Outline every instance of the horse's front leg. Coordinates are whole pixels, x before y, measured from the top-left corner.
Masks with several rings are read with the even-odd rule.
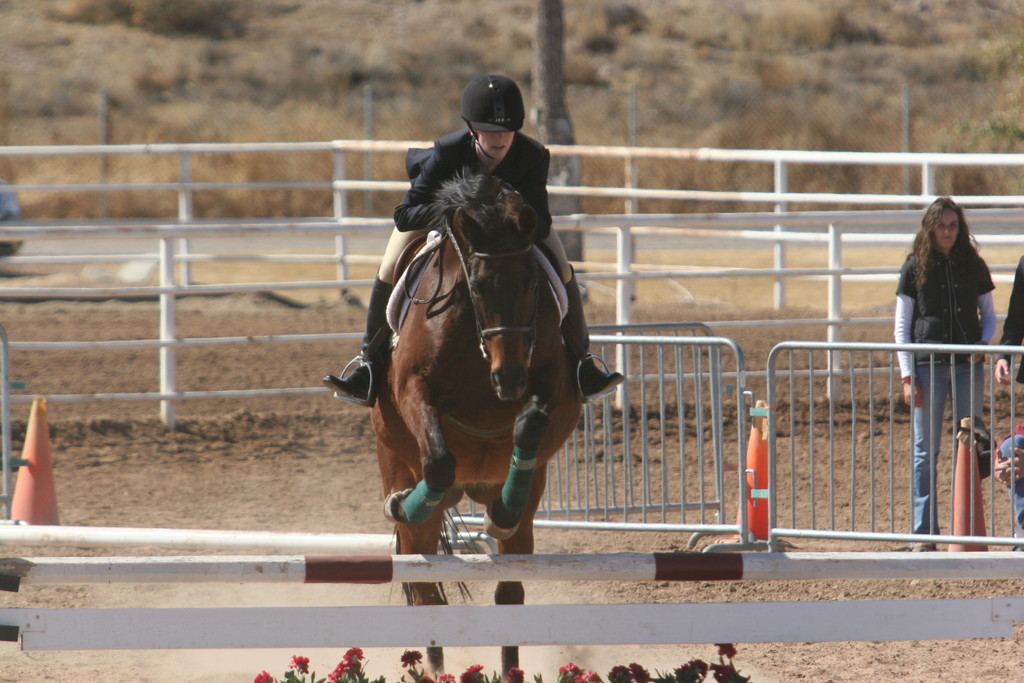
[[[392,493],[385,502],[386,513],[392,521],[416,525],[422,524],[431,517],[447,492],[455,482],[456,468],[455,458],[449,449],[443,434],[439,413],[429,404],[426,384],[420,377],[406,386],[410,396],[405,400],[406,405],[416,406],[404,416],[419,446],[422,472],[422,477],[412,490]]]
[[[513,438],[514,447],[510,462],[510,469],[500,496],[489,504],[485,516],[485,531],[494,538],[501,540],[511,537],[516,531],[531,492],[536,468],[538,447],[549,423],[549,414],[541,402],[539,396],[534,395],[517,417],[514,429]]]
[[[515,533],[509,538],[498,542],[499,554],[529,555],[534,552],[535,543],[533,519],[540,503],[546,484],[547,467],[541,467],[535,471],[532,490],[522,514],[522,520]],[[517,581],[499,581],[494,592],[494,602],[498,605],[522,605],[525,601],[525,592],[523,584]],[[507,674],[512,667],[519,667],[519,648],[513,645],[507,645],[501,647],[502,667],[503,673]]]

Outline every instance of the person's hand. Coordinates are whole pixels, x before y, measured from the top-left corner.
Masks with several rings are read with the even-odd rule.
[[[903,383],[903,398],[906,405],[913,407],[923,407],[923,396],[920,387],[911,383]]]
[[[1000,357],[996,362],[994,372],[995,379],[999,384],[1006,385],[1010,385],[1010,369],[1008,360]]]
[[[1014,457],[1011,459],[1000,459],[994,464],[993,471],[993,475],[996,480],[1007,486],[1013,486],[1012,475],[1016,481],[1024,478],[1024,449],[1014,448]]]

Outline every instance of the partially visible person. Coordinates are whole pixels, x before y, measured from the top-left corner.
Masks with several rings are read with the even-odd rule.
[[[576,364],[579,389],[584,399],[589,400],[608,393],[625,379],[619,372],[611,373],[596,364],[597,357],[590,352],[588,328],[576,279],[557,233],[553,230],[547,191],[550,151],[538,141],[520,132],[525,118],[525,106],[518,84],[506,76],[490,74],[473,78],[462,91],[460,113],[467,127],[436,140],[431,150],[411,149],[406,157],[410,186],[394,212],[395,225],[374,283],[368,304],[367,325],[360,354],[346,367],[356,366],[347,376],[326,375],[322,382],[340,398],[363,405],[373,405],[381,372],[382,349],[388,336],[386,308],[393,286],[393,270],[404,248],[430,227],[436,190],[467,167],[493,175],[513,186],[537,214],[535,240],[545,246],[556,262],[568,296],[568,310],[561,328],[566,347]]]
[[[16,194],[12,191],[4,188],[10,184],[0,178],[0,222],[23,220],[23,215]],[[0,256],[9,256],[18,252],[23,244],[22,241],[0,241]]]
[[[1024,339],[1024,257],[1020,258],[1016,269],[1001,340],[999,345],[1014,346],[1020,345]],[[994,372],[995,378],[998,383],[1004,385],[1010,385],[1011,359],[1007,354],[999,357],[995,363]],[[1016,381],[1024,384],[1024,363],[1018,362]]]
[[[1024,530],[1024,424],[1019,424],[1011,435],[1007,436],[1000,444],[997,457],[993,467],[993,476],[1001,483],[1008,487],[1013,504],[1018,528]]]
[[[978,253],[962,208],[949,197],[939,197],[927,208],[909,254],[901,269],[897,291],[894,336],[896,343],[948,344],[987,345],[995,333],[996,323],[992,294],[994,285],[987,265]],[[937,503],[934,493],[946,401],[951,398],[955,425],[967,416],[979,424],[983,409],[984,383],[983,357],[972,358],[970,354],[935,354],[900,352],[898,358],[902,380],[904,402],[912,408],[914,435],[913,460],[913,534],[939,534]],[[914,543],[913,551],[936,550],[934,543]]]

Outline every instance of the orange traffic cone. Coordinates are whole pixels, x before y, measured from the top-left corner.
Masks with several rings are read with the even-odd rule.
[[[954,513],[953,534],[967,536],[987,536],[982,497],[981,479],[975,454],[971,418],[966,417],[961,420],[954,475],[953,509]],[[962,544],[952,543],[948,547],[948,551],[968,552],[973,551],[987,551],[987,545]]]
[[[11,508],[11,519],[32,524],[55,525],[59,523],[55,483],[53,474],[51,448],[46,417],[47,413],[46,400],[38,396],[33,402],[23,449],[23,460],[28,461],[19,468]]]
[[[760,399],[756,404],[756,410],[752,412],[751,428],[746,457],[747,499],[746,503],[749,529],[757,540],[768,540],[768,462],[767,433],[765,427],[766,402]]]

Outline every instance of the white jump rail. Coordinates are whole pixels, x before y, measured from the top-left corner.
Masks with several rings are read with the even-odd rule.
[[[106,609],[0,609],[0,640],[19,641],[22,650],[220,649],[348,647],[357,642],[360,647],[482,646],[639,645],[744,642],[750,643],[948,640],[1013,637],[1015,624],[1024,621],[1024,598],[1000,598],[884,601],[636,604],[368,607],[134,608]]]

